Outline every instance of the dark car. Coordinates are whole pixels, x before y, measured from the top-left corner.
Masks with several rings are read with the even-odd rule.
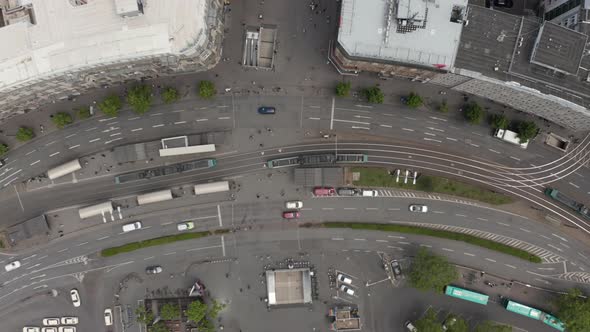
[[[493,0],[493,6],[495,7],[512,8],[513,6],[513,1],[511,0]]]
[[[338,195],[343,196],[355,196],[359,195],[359,190],[355,188],[341,187],[343,188],[338,188],[337,191]]]
[[[146,274],[158,274],[162,272],[162,267],[160,266],[150,266],[146,268]]]
[[[391,263],[391,265],[392,271],[396,280],[401,278],[402,274],[401,266],[397,260],[393,260]]]
[[[258,108],[258,113],[261,114],[275,114],[276,112],[276,111],[275,107],[271,107],[263,106]]]

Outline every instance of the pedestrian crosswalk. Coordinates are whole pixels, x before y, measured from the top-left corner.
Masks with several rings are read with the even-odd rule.
[[[453,232],[466,234],[504,244],[512,247],[517,248],[538,256],[541,258],[543,264],[547,264],[561,262],[565,261],[565,258],[551,251],[529,243],[524,241],[505,236],[479,230],[447,225],[425,223],[403,222],[394,222],[397,224],[402,224],[412,226],[416,226],[428,228],[444,230]]]

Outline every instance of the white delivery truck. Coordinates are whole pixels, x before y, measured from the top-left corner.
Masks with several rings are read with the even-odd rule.
[[[525,150],[528,146],[528,141],[524,143],[520,143],[520,139],[518,138],[518,134],[512,131],[505,129],[497,129],[494,133],[494,137],[498,138],[510,143],[518,145]]]

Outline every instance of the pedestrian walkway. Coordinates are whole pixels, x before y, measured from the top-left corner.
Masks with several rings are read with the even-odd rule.
[[[538,256],[542,259],[542,264],[551,264],[566,261],[565,258],[548,250],[520,240],[505,236],[479,230],[447,225],[425,223],[403,222],[395,222],[395,224],[401,224],[411,226],[426,227],[424,228],[438,229],[453,232],[466,234],[500,243],[504,244],[511,247],[517,248]]]

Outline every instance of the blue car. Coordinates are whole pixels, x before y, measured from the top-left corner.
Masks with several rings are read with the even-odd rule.
[[[258,108],[258,113],[261,114],[274,114],[276,113],[276,109],[273,107],[269,107],[263,106]]]

